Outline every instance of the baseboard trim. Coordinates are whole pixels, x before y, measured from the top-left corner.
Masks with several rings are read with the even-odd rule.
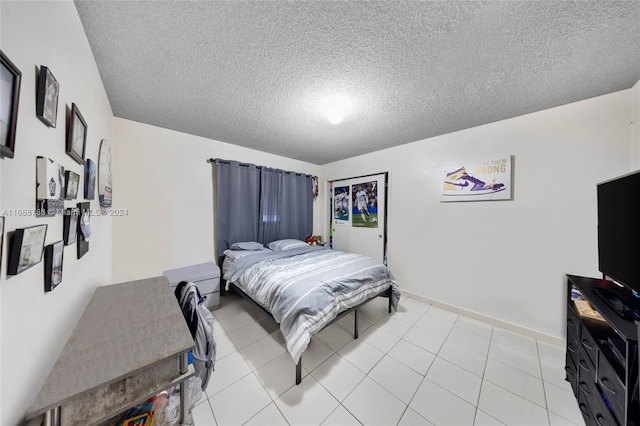
[[[444,302],[423,296],[404,289],[402,289],[402,294],[413,299],[472,318],[486,323],[513,331],[552,344],[559,346],[566,346],[565,339],[554,336],[496,318],[478,312],[463,308]]]

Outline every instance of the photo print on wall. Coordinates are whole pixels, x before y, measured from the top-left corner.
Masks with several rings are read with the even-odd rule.
[[[84,165],[85,153],[86,147],[87,131],[88,129],[87,124],[75,103],[72,103],[71,116],[69,120],[68,136],[66,148],[66,152],[70,156],[79,164]]]
[[[5,54],[0,49],[0,86],[3,90],[0,90],[0,157],[14,158],[18,110],[21,80],[21,72]]]
[[[59,84],[51,72],[49,68],[45,66],[41,66],[39,75],[38,88],[36,103],[36,116],[49,127],[56,128],[59,90]]]
[[[0,268],[2,263],[1,260],[4,258],[2,257],[3,251],[4,234],[5,222],[5,218],[4,216],[0,216]]]
[[[78,191],[80,178],[80,175],[74,172],[70,171],[65,171],[65,199],[70,200],[77,198]]]
[[[90,225],[90,203],[88,202],[77,203],[77,206],[79,213],[77,224],[77,238],[76,242],[77,252],[77,258],[80,259],[88,252],[91,233],[92,233]]]
[[[87,159],[85,167],[85,175],[84,198],[92,201],[94,199],[96,178],[96,164],[91,159]]]
[[[24,271],[41,262],[44,248],[44,244],[47,232],[47,225],[43,224],[30,227],[17,229],[14,231],[10,246],[9,259],[8,264],[7,275],[17,275]]]
[[[79,208],[67,208],[64,213],[63,230],[64,245],[70,245],[75,243],[77,238],[78,223],[79,215]]]
[[[48,216],[62,214],[64,209],[65,187],[65,172],[64,167],[50,159],[45,157],[40,156],[36,158],[36,214],[39,216]]]
[[[51,291],[62,282],[62,275],[63,255],[64,245],[63,241],[59,241],[47,246],[45,249],[45,292]]]

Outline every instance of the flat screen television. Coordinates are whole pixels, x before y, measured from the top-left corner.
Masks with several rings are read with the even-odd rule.
[[[628,292],[630,299],[620,301],[626,304],[634,305],[640,301],[640,170],[614,179],[603,182],[597,185],[598,231],[598,252],[599,270],[606,276],[633,291]]]

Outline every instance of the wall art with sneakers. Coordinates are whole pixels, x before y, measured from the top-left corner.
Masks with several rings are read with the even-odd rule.
[[[440,201],[447,202],[457,201],[506,200],[512,200],[512,156],[498,156],[483,159],[449,164],[441,169],[441,179],[438,183],[441,193]]]

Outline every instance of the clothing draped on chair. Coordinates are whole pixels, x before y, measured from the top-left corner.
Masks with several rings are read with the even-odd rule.
[[[313,232],[313,197],[312,176],[232,161],[215,159],[217,190],[217,209],[216,213],[219,257],[233,242],[246,241],[257,241],[264,244],[280,239],[293,238],[303,240]]]

